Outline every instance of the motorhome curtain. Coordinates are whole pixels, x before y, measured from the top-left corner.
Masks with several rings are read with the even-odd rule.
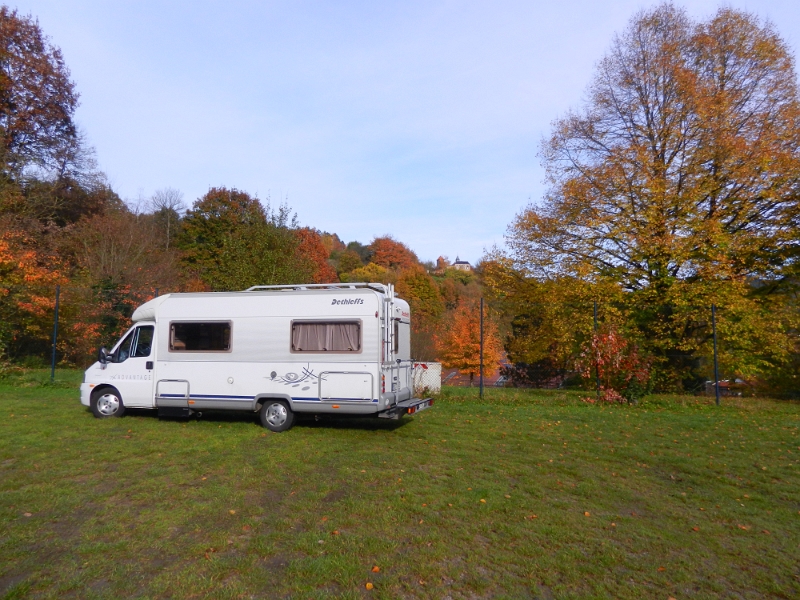
[[[306,322],[304,323],[294,323],[292,330],[292,347],[294,351],[313,352],[360,352],[360,324],[356,322]]]

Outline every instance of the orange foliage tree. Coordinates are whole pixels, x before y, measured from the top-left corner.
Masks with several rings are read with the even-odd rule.
[[[371,262],[389,269],[400,271],[413,268],[419,265],[419,260],[415,253],[404,244],[394,239],[390,236],[376,237],[369,246],[372,255]]]
[[[47,253],[36,247],[35,240],[25,232],[4,228],[0,233],[0,354],[6,354],[11,356],[33,354],[43,355],[46,350],[52,328],[56,285],[65,283],[66,279],[59,269],[59,262],[56,257]]]
[[[471,385],[480,368],[480,305],[475,302],[461,302],[452,315],[452,321],[442,328],[442,332],[435,337],[439,353],[439,360],[445,368],[456,368],[463,374],[469,374]],[[484,310],[484,369],[487,374],[496,371],[503,355],[502,347],[496,323]]]
[[[328,260],[330,252],[322,235],[317,231],[307,227],[295,230],[294,233],[299,241],[297,252],[303,260],[313,266],[313,270],[312,279],[313,283],[331,283],[339,281],[336,271],[330,264]]]

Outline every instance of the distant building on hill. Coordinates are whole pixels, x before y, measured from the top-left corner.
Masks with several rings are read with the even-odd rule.
[[[449,267],[451,268],[471,272],[473,269],[469,262],[465,261],[461,261],[457,255],[455,262]]]
[[[433,273],[442,276],[447,269],[455,269],[468,272],[472,272],[473,269],[469,262],[460,260],[458,256],[452,265],[447,257],[440,256],[437,260]]]

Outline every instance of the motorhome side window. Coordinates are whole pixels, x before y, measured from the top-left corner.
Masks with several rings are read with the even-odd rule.
[[[226,352],[231,350],[231,322],[171,322],[170,329],[169,352]]]
[[[293,321],[292,326],[291,352],[361,352],[361,321]]]
[[[154,326],[143,326],[137,328],[130,332],[118,347],[112,358],[112,362],[119,363],[123,362],[130,357],[136,358],[150,356],[154,330]]]

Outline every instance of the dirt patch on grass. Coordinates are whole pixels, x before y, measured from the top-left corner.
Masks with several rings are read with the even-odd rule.
[[[349,488],[345,487],[341,487],[331,491],[324,497],[321,500],[322,503],[327,504],[335,503],[345,499],[349,496],[350,492]]]
[[[0,594],[3,598],[24,597],[28,587],[23,582],[27,579],[28,575],[20,574],[9,574],[4,576],[0,576]]]

